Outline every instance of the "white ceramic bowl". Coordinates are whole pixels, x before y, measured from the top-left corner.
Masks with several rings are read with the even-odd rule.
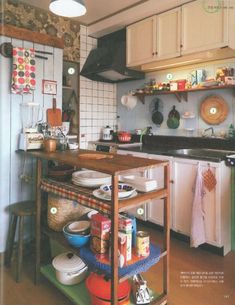
[[[80,232],[88,230],[90,227],[90,221],[82,220],[80,221],[75,221],[70,223],[66,226],[66,230],[70,233],[80,233]]]
[[[78,143],[69,143],[68,146],[69,144],[69,149],[74,150],[74,149],[78,149]]]
[[[135,190],[131,185],[123,183],[119,183],[118,186],[118,198],[123,198],[131,196]],[[111,198],[112,189],[112,185],[110,184],[104,184],[106,185],[102,185],[100,188],[102,192],[110,196]]]

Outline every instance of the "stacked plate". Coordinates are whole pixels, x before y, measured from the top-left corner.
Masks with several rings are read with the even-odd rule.
[[[72,176],[72,181],[75,185],[93,188],[94,187],[98,187],[104,184],[110,184],[111,182],[111,176],[107,174],[95,171],[89,170],[81,170],[83,171],[78,171],[73,173]]]
[[[118,199],[121,200],[127,199],[130,198],[137,196],[137,193],[135,189],[130,185],[122,183],[119,183],[118,186]],[[101,188],[93,191],[93,194],[96,198],[104,200],[111,201],[112,185],[110,184],[106,184],[99,187]]]
[[[132,175],[128,176],[119,176],[119,179],[122,181],[127,183],[131,185],[136,189],[141,192],[148,192],[157,189],[158,185],[157,186],[157,181],[152,179],[148,179],[144,177],[140,177]]]

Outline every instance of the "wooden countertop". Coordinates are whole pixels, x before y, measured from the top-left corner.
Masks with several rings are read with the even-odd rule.
[[[82,168],[86,168],[106,173],[112,175],[117,175],[122,172],[133,170],[138,168],[139,170],[144,169],[160,166],[166,165],[169,161],[153,160],[154,159],[141,158],[128,155],[123,155],[92,151],[80,149],[75,151],[70,150],[62,151],[57,151],[52,153],[48,153],[42,150],[22,152],[33,157],[48,160],[52,160]]]

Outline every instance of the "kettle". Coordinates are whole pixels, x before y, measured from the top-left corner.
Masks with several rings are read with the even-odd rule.
[[[103,128],[102,136],[102,140],[106,141],[110,141],[113,140],[113,131],[111,127],[107,126]]]

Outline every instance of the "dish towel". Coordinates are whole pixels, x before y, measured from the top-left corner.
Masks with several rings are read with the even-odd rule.
[[[203,206],[203,197],[205,193],[204,191],[204,187],[202,171],[200,164],[198,166],[196,180],[195,185],[194,198],[192,206],[192,214],[191,227],[190,242],[190,246],[193,247],[197,247],[201,244],[205,243],[206,239],[205,232],[204,215]]]
[[[35,77],[35,50],[31,48],[29,49],[24,48],[20,47],[14,47],[13,50],[13,66],[12,79],[11,92],[15,94],[25,94],[32,93],[35,88],[36,84]]]

